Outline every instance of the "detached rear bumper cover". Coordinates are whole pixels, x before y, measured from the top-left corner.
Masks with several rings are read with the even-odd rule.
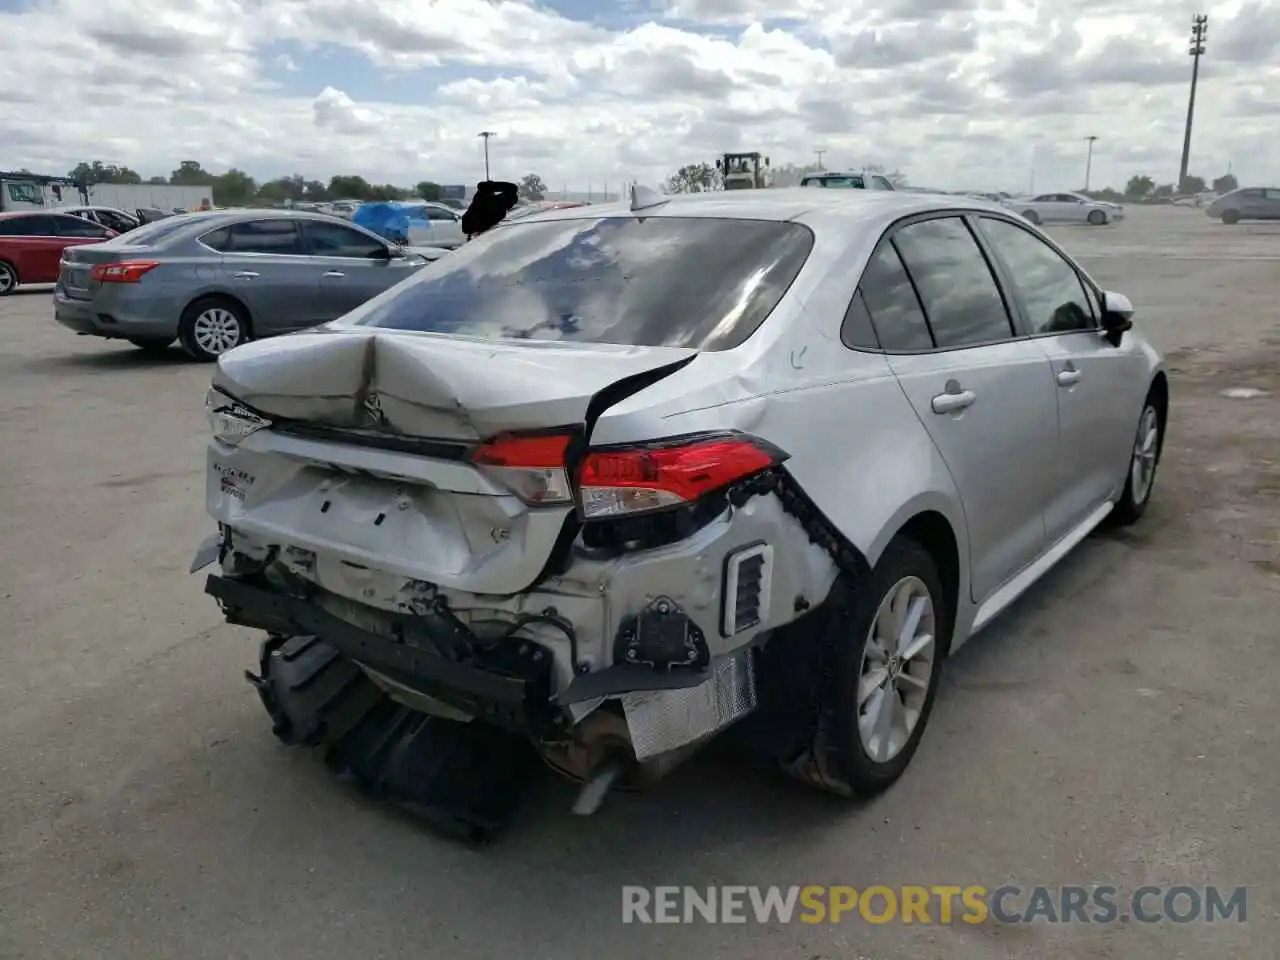
[[[395,676],[399,675],[475,715],[502,726],[525,730],[547,704],[550,674],[515,676],[451,660],[424,649],[385,638],[352,624],[308,602],[225,577],[209,575],[205,590],[222,604],[228,622],[286,636],[305,634],[321,637],[325,643],[354,660]]]

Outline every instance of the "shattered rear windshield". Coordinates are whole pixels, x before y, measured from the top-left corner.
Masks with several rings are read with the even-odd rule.
[[[612,217],[509,224],[495,229],[423,269],[412,278],[356,310],[336,324],[462,335],[488,339],[535,339],[726,350],[743,343],[769,315],[799,273],[814,243],[810,229],[790,222],[706,218]]]

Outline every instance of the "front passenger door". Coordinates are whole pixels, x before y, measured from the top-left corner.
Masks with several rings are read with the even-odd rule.
[[[919,315],[924,336],[886,346],[890,366],[949,470],[961,497],[969,536],[972,600],[981,603],[1046,549],[1042,506],[1053,485],[1057,411],[1048,361],[1036,343],[1014,339],[1010,313],[986,257],[962,216],[951,215],[915,221],[895,230],[879,248],[859,287],[877,332],[892,316]]]
[[[1026,325],[1026,332],[1044,350],[1052,369],[1057,411],[1055,482],[1045,510],[1046,534],[1051,544],[1061,539],[1121,492],[1147,386],[1142,359],[1124,339],[1117,348],[1100,335],[1100,303],[1071,263],[1031,231],[1001,218],[980,217],[980,229],[1003,265]]]
[[[320,267],[320,296],[323,321],[337,319],[408,277],[421,264],[408,257],[392,257],[385,242],[344,224],[319,220],[307,220],[302,223],[307,251]]]

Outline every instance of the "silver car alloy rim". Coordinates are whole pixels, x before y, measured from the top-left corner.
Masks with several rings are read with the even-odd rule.
[[[1159,441],[1159,420],[1155,409],[1149,406],[1144,409],[1137,434],[1131,464],[1131,486],[1133,501],[1138,504],[1143,503],[1149,495],[1154,478]]]
[[[16,285],[15,281],[16,279],[12,270],[8,265],[0,265],[0,293],[6,293],[12,290]]]
[[[209,355],[219,355],[239,344],[241,337],[241,326],[237,317],[229,311],[220,307],[212,307],[201,312],[196,318],[193,325],[193,333],[196,344]]]
[[[933,600],[926,585],[918,577],[910,576],[899,580],[886,594],[877,611],[866,640],[858,684],[858,728],[862,746],[868,757],[879,764],[889,762],[902,751],[919,721],[926,699],[935,665],[936,621]]]

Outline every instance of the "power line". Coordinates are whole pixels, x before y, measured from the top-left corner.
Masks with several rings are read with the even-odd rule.
[[[1189,158],[1200,57],[1205,53],[1208,15],[1198,14],[1192,18],[1192,29],[1189,52],[1193,59],[1193,67],[1178,185],[1180,191],[1188,176]]]

